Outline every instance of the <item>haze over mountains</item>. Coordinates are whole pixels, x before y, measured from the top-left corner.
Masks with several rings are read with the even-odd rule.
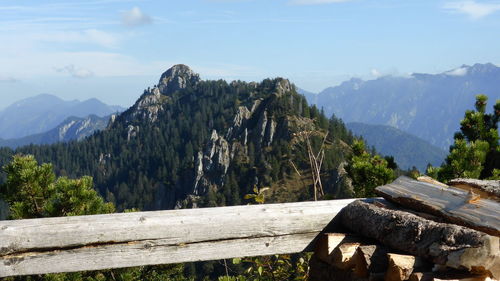
[[[369,145],[374,146],[380,153],[393,156],[400,167],[406,169],[414,166],[423,171],[428,163],[438,165],[443,161],[455,131],[459,130],[459,123],[466,109],[472,108],[475,95],[481,93],[487,94],[492,102],[500,97],[500,68],[492,64],[476,64],[472,66],[465,66],[439,74],[414,74],[410,77],[396,77],[388,76],[368,81],[354,78],[335,87],[328,88],[317,94],[298,89],[309,101],[323,108],[327,116],[334,114],[342,119],[355,134],[363,136]],[[0,111],[0,146],[17,147],[30,144],[48,144],[73,140],[80,140],[96,131],[105,129],[111,113],[123,111],[121,107],[107,105],[96,99],[65,101],[53,95],[44,94],[19,101]],[[387,126],[373,126],[377,124]]]
[[[163,73],[158,84],[145,90],[132,107],[120,114],[103,130],[79,142],[41,146],[27,146],[12,150],[4,148],[0,152],[0,164],[6,164],[13,153],[34,154],[39,161],[53,163],[57,173],[74,177],[85,175],[93,176],[96,187],[107,200],[115,203],[120,210],[132,207],[147,210],[181,207],[234,205],[244,202],[244,195],[252,192],[254,186],[271,186],[267,199],[271,202],[312,199],[310,164],[303,134],[309,132],[316,132],[309,136],[316,152],[321,142],[326,138],[325,154],[322,169],[325,189],[341,197],[350,194],[352,187],[344,168],[353,140],[352,136],[338,119],[328,120],[317,108],[308,106],[304,97],[298,94],[290,82],[284,78],[266,79],[261,82],[225,81],[202,80],[199,75],[184,65],[176,65]]]
[[[53,163],[58,174],[74,177],[93,175],[96,187],[107,200],[115,203],[120,210],[132,207],[148,210],[182,207],[233,205],[244,203],[244,195],[252,192],[254,185],[271,187],[269,200],[273,202],[311,199],[311,188],[310,160],[303,139],[304,132],[317,132],[309,136],[316,152],[325,137],[325,152],[322,174],[325,190],[339,198],[352,195],[352,183],[346,171],[346,161],[352,152],[353,136],[338,118],[327,119],[316,107],[307,105],[305,98],[297,93],[292,83],[284,78],[268,79],[258,82],[203,80],[186,65],[176,65],[163,73],[157,84],[144,90],[134,105],[114,118],[109,124],[98,117],[86,119],[70,118],[62,125],[45,134],[43,139],[66,141],[65,134],[95,128],[89,125],[101,121],[100,131],[79,142],[41,146],[26,146],[15,149],[1,148],[0,165],[6,164],[14,153],[33,154],[41,161]],[[436,79],[449,82],[459,78],[450,74],[432,75],[419,74],[411,78],[386,77],[367,82],[352,80],[339,85],[347,90],[337,100],[352,102],[344,106],[344,112],[358,112],[363,105],[368,115],[385,116],[381,113],[370,112],[366,97],[373,87],[359,92],[354,92],[374,83],[380,87],[388,83],[386,92],[382,87],[372,93],[390,105],[416,106],[416,113],[408,115],[420,122],[428,120],[419,115],[425,108],[428,115],[442,107],[460,117],[464,110],[459,109],[461,99],[440,97],[441,103],[429,109],[419,105],[430,99],[436,100],[437,93],[426,98],[423,90],[412,95],[405,87],[416,83],[428,91],[438,87],[431,82]],[[441,150],[390,127],[349,124],[350,128],[377,147],[389,147],[393,150],[377,149],[383,154],[394,155],[401,168],[416,166],[422,170],[429,162],[438,166],[444,156]],[[495,84],[488,78],[476,78],[474,88],[487,89],[480,84]],[[465,76],[489,74],[491,65],[485,71],[473,74],[479,66],[467,68]],[[36,103],[18,102],[17,107],[36,110]],[[378,105],[389,114],[392,109],[407,118],[399,107],[393,109],[385,105]],[[473,102],[463,99],[464,107],[472,107]],[[360,101],[349,100],[349,94]],[[51,101],[58,101],[50,96],[44,96]],[[40,106],[51,103],[39,101]],[[393,94],[388,99],[383,93]],[[352,83],[358,83],[360,87],[353,87]],[[41,113],[36,121],[43,120]],[[7,112],[14,112],[12,105]],[[31,139],[41,139],[38,135]]]
[[[71,116],[66,119],[56,127],[46,132],[36,134],[14,139],[5,139],[7,140],[0,139],[0,147],[5,147],[16,148],[22,146],[33,144],[41,145],[42,144],[51,144],[59,142],[66,142],[74,140],[81,140],[86,137],[91,135],[95,132],[105,129],[109,122],[111,117],[110,115],[102,117],[97,116],[92,114],[86,117],[77,117]]]
[[[400,168],[406,170],[415,167],[421,171],[425,172],[427,165],[440,166],[444,160],[447,154],[445,150],[433,145],[426,141],[420,138],[390,126],[384,125],[373,125],[355,122],[346,124],[347,128],[352,131],[355,136],[362,136],[368,146],[374,146],[378,152],[384,155],[393,156],[396,162]]]
[[[63,100],[53,95],[47,94],[42,94],[33,97],[21,100],[0,111],[0,139],[15,139],[42,133],[53,129],[62,123],[69,117],[77,117],[84,118],[90,115],[95,115],[99,117],[103,117],[124,110],[120,107],[107,105],[94,98],[83,101],[76,100],[68,101]]]
[[[454,133],[459,130],[461,120],[466,109],[473,109],[476,94],[484,94],[489,96],[490,105],[500,98],[500,68],[490,63],[484,64],[464,65],[458,68],[438,74],[413,74],[409,77],[401,77],[387,76],[372,80],[366,81],[354,78],[337,86],[328,88],[316,95],[304,93],[309,102],[316,104],[319,108],[323,108],[328,117],[333,114],[343,119],[346,123],[355,122],[386,125],[394,127],[419,137],[447,151],[452,142]]]

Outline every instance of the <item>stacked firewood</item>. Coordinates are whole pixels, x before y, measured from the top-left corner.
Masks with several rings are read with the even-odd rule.
[[[311,261],[310,280],[386,280],[390,281],[415,280],[498,280],[500,276],[500,208],[499,197],[495,197],[500,189],[500,181],[484,181],[461,179],[449,182],[450,186],[434,181],[429,178],[421,178],[417,181],[406,177],[401,177],[392,183],[377,188],[376,192],[385,199],[356,201],[344,208],[337,218],[338,222],[346,229],[346,233],[324,233],[316,244],[316,250]]]

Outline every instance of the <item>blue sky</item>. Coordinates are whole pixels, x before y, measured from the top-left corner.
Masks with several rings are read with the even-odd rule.
[[[439,73],[467,64],[491,62],[500,65],[500,1],[470,0],[198,0],[133,1],[119,0],[32,1],[0,0],[0,108],[22,98],[42,93],[51,93],[65,99],[83,99],[96,97],[107,103],[129,106],[139,97],[143,89],[156,83],[161,73],[177,62],[187,64],[206,79],[240,79],[250,81],[279,76],[289,78],[299,87],[312,91],[319,91],[354,76],[371,80],[382,75],[407,75],[413,72]]]

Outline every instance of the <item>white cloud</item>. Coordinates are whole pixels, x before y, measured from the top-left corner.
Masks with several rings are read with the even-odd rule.
[[[95,29],[89,29],[81,31],[61,31],[41,33],[33,35],[31,39],[36,41],[40,41],[62,43],[89,43],[99,45],[103,47],[112,48],[116,47],[119,41],[119,37],[117,35],[99,30]]]
[[[76,67],[74,65],[70,64],[62,68],[55,68],[56,71],[62,73],[68,73],[72,76],[76,78],[87,78],[93,76],[93,72],[87,69]]]
[[[352,1],[350,0],[291,0],[289,3],[296,5],[318,5],[323,4],[338,3]]]
[[[84,36],[91,41],[106,47],[115,47],[119,40],[116,36],[110,33],[102,31],[95,29],[84,30]]]
[[[4,55],[0,56],[0,65],[9,65],[9,75],[17,79],[24,80],[34,77],[52,76],[56,70],[61,70],[59,74],[69,74],[68,70],[64,70],[65,66],[74,65],[76,69],[91,71],[94,76],[98,77],[121,76],[148,75],[156,75],[162,71],[166,70],[166,66],[173,65],[169,62],[160,63],[152,62],[146,62],[124,54],[109,52],[81,52],[76,51],[72,52],[64,52],[58,51],[48,52],[28,49],[23,51],[21,56],[9,51],[6,53],[13,55]],[[80,71],[78,75],[82,76],[84,72]],[[0,55],[2,52],[2,47],[0,44]]]
[[[10,76],[6,76],[0,75],[0,83],[5,82],[10,83],[17,82],[18,80]]]
[[[148,24],[152,24],[153,20],[150,16],[145,14],[137,7],[133,7],[131,10],[125,11],[122,14],[122,24],[129,27],[133,27]]]
[[[371,69],[370,73],[373,77],[378,78],[384,75],[378,70],[376,69]]]
[[[468,70],[466,67],[460,67],[462,68],[457,68],[453,70],[444,73],[447,75],[452,76],[465,76],[467,74]]]
[[[500,10],[500,3],[481,3],[474,1],[460,1],[458,2],[449,2],[444,5],[444,8],[449,11],[456,13],[466,14],[472,19],[476,20],[484,17],[494,13]]]

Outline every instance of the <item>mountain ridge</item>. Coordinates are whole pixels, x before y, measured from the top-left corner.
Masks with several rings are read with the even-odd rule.
[[[312,98],[309,95],[309,101],[324,109],[327,115],[335,114],[347,123],[352,122],[368,123],[392,126],[419,137],[443,149],[447,149],[452,143],[454,133],[459,130],[459,125],[465,111],[472,108],[477,94],[486,94],[492,100],[500,99],[500,67],[490,64],[475,64],[471,66],[467,65],[437,74],[427,74],[415,73],[408,77],[385,76],[372,80],[363,80],[356,78],[346,81],[337,86],[327,88]]]
[[[393,156],[396,162],[401,169],[407,170],[415,167],[424,173],[429,162],[434,166],[440,166],[443,162],[447,154],[446,151],[418,137],[395,128],[385,125],[375,125],[356,122],[346,124],[347,128],[351,130],[356,136],[361,136],[369,146],[374,146],[378,153],[389,156]]]
[[[67,118],[60,124],[54,128],[46,132],[27,136],[16,139],[0,139],[0,147],[9,147],[14,149],[21,146],[32,145],[30,144],[37,145],[52,144],[60,142],[79,141],[91,135],[96,132],[104,129],[107,127],[110,120],[114,115],[102,117],[95,115],[90,115],[83,118],[71,116]]]
[[[267,79],[257,82],[202,80],[188,68],[183,66],[175,66],[162,74],[158,84],[145,90],[133,106],[111,120],[108,127],[79,142],[41,146],[25,146],[10,152],[0,153],[0,162],[5,163],[11,153],[34,154],[39,161],[53,163],[57,173],[75,177],[86,175],[93,176],[96,188],[108,201],[116,203],[117,209],[136,208],[147,210],[208,206],[218,206],[240,204],[244,202],[244,195],[253,192],[254,186],[271,188],[267,196],[269,202],[295,201],[311,199],[312,179],[307,151],[302,132],[317,132],[310,135],[312,146],[316,151],[324,136],[328,136],[322,175],[325,189],[339,197],[346,196],[352,190],[343,167],[350,151],[349,146],[354,139],[339,119],[328,120],[316,107],[308,105],[304,97],[296,93],[294,85],[284,78]]]
[[[72,116],[83,118],[93,114],[101,117],[124,110],[120,106],[108,106],[95,98],[82,101],[76,100],[66,101],[54,95],[46,94],[41,94],[35,96],[20,100],[0,111],[0,138],[5,139],[17,139],[46,132],[54,128],[60,124],[67,118]]]

